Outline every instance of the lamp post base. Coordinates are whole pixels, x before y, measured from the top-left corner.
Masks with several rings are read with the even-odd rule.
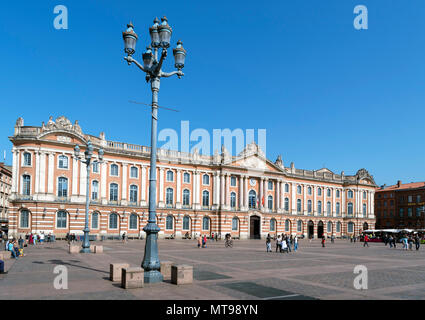
[[[150,270],[152,271],[145,271],[144,274],[144,282],[147,283],[153,283],[162,282],[163,280],[163,276],[159,271],[155,270]]]
[[[91,253],[90,247],[88,248],[82,248],[80,251],[80,253]]]

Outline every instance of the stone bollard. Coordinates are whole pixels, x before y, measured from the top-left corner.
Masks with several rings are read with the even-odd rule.
[[[187,265],[172,265],[171,270],[171,282],[178,285],[185,284],[192,284],[193,280],[193,266]]]
[[[128,268],[129,266],[129,264],[125,263],[112,263],[114,264],[110,264],[110,280],[114,282],[118,282],[121,281],[122,273],[122,269],[124,268]]]
[[[70,244],[69,247],[69,253],[72,254],[77,254],[79,253],[81,248],[80,247],[80,246]]]
[[[90,249],[91,253],[95,253],[95,245],[90,245]]]
[[[164,280],[170,280],[171,278],[171,267],[173,263],[174,262],[168,261],[161,261],[160,266],[160,271],[163,276]]]
[[[144,287],[144,269],[140,267],[131,267],[127,268],[123,268],[122,271],[121,284],[122,288],[127,289],[141,288]]]
[[[103,253],[103,246],[99,245],[96,245],[94,249],[94,253]]]

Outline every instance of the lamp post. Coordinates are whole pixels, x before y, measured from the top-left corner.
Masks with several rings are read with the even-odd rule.
[[[80,157],[80,147],[77,145],[75,146],[74,151],[75,158],[85,164],[86,164],[87,175],[86,188],[86,208],[85,219],[84,238],[82,246],[80,253],[90,253],[89,232],[90,232],[89,227],[89,206],[90,198],[89,200],[90,190],[90,166],[93,154],[94,149],[92,145],[90,140],[88,140],[86,145],[86,149],[84,153],[85,157],[84,159]],[[99,162],[103,162],[103,156],[104,152],[103,149],[99,149],[98,153],[99,155]]]
[[[123,34],[123,38],[125,46],[124,52],[128,54],[124,58],[129,64],[134,63],[141,70],[146,73],[146,81],[151,83],[152,99],[151,142],[150,165],[149,194],[149,212],[148,223],[143,229],[147,234],[146,239],[144,255],[142,266],[144,270],[144,282],[149,283],[161,282],[163,278],[160,272],[160,263],[158,254],[157,239],[157,235],[160,230],[156,222],[156,165],[157,143],[157,124],[158,102],[158,94],[160,86],[160,78],[176,75],[180,78],[184,75],[181,70],[184,66],[186,51],[183,47],[180,39],[177,43],[177,47],[173,51],[177,71],[167,73],[162,71],[162,66],[167,54],[167,50],[170,44],[172,29],[168,24],[167,18],[163,17],[160,22],[156,17],[153,26],[148,29],[151,37],[151,44],[142,55],[143,65],[132,57],[135,52],[135,48],[138,37],[131,22],[127,25],[127,29]],[[162,48],[161,56],[158,61],[158,50]]]

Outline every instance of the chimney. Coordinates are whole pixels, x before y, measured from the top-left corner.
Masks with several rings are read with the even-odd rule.
[[[400,187],[401,185],[401,180],[398,180],[397,182],[397,186]]]

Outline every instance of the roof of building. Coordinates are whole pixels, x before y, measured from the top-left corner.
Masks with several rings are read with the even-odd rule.
[[[414,189],[418,188],[425,187],[425,182],[415,182],[402,184],[400,180],[397,184],[389,186],[384,186],[386,187],[377,190],[377,192],[387,191],[394,190]]]

